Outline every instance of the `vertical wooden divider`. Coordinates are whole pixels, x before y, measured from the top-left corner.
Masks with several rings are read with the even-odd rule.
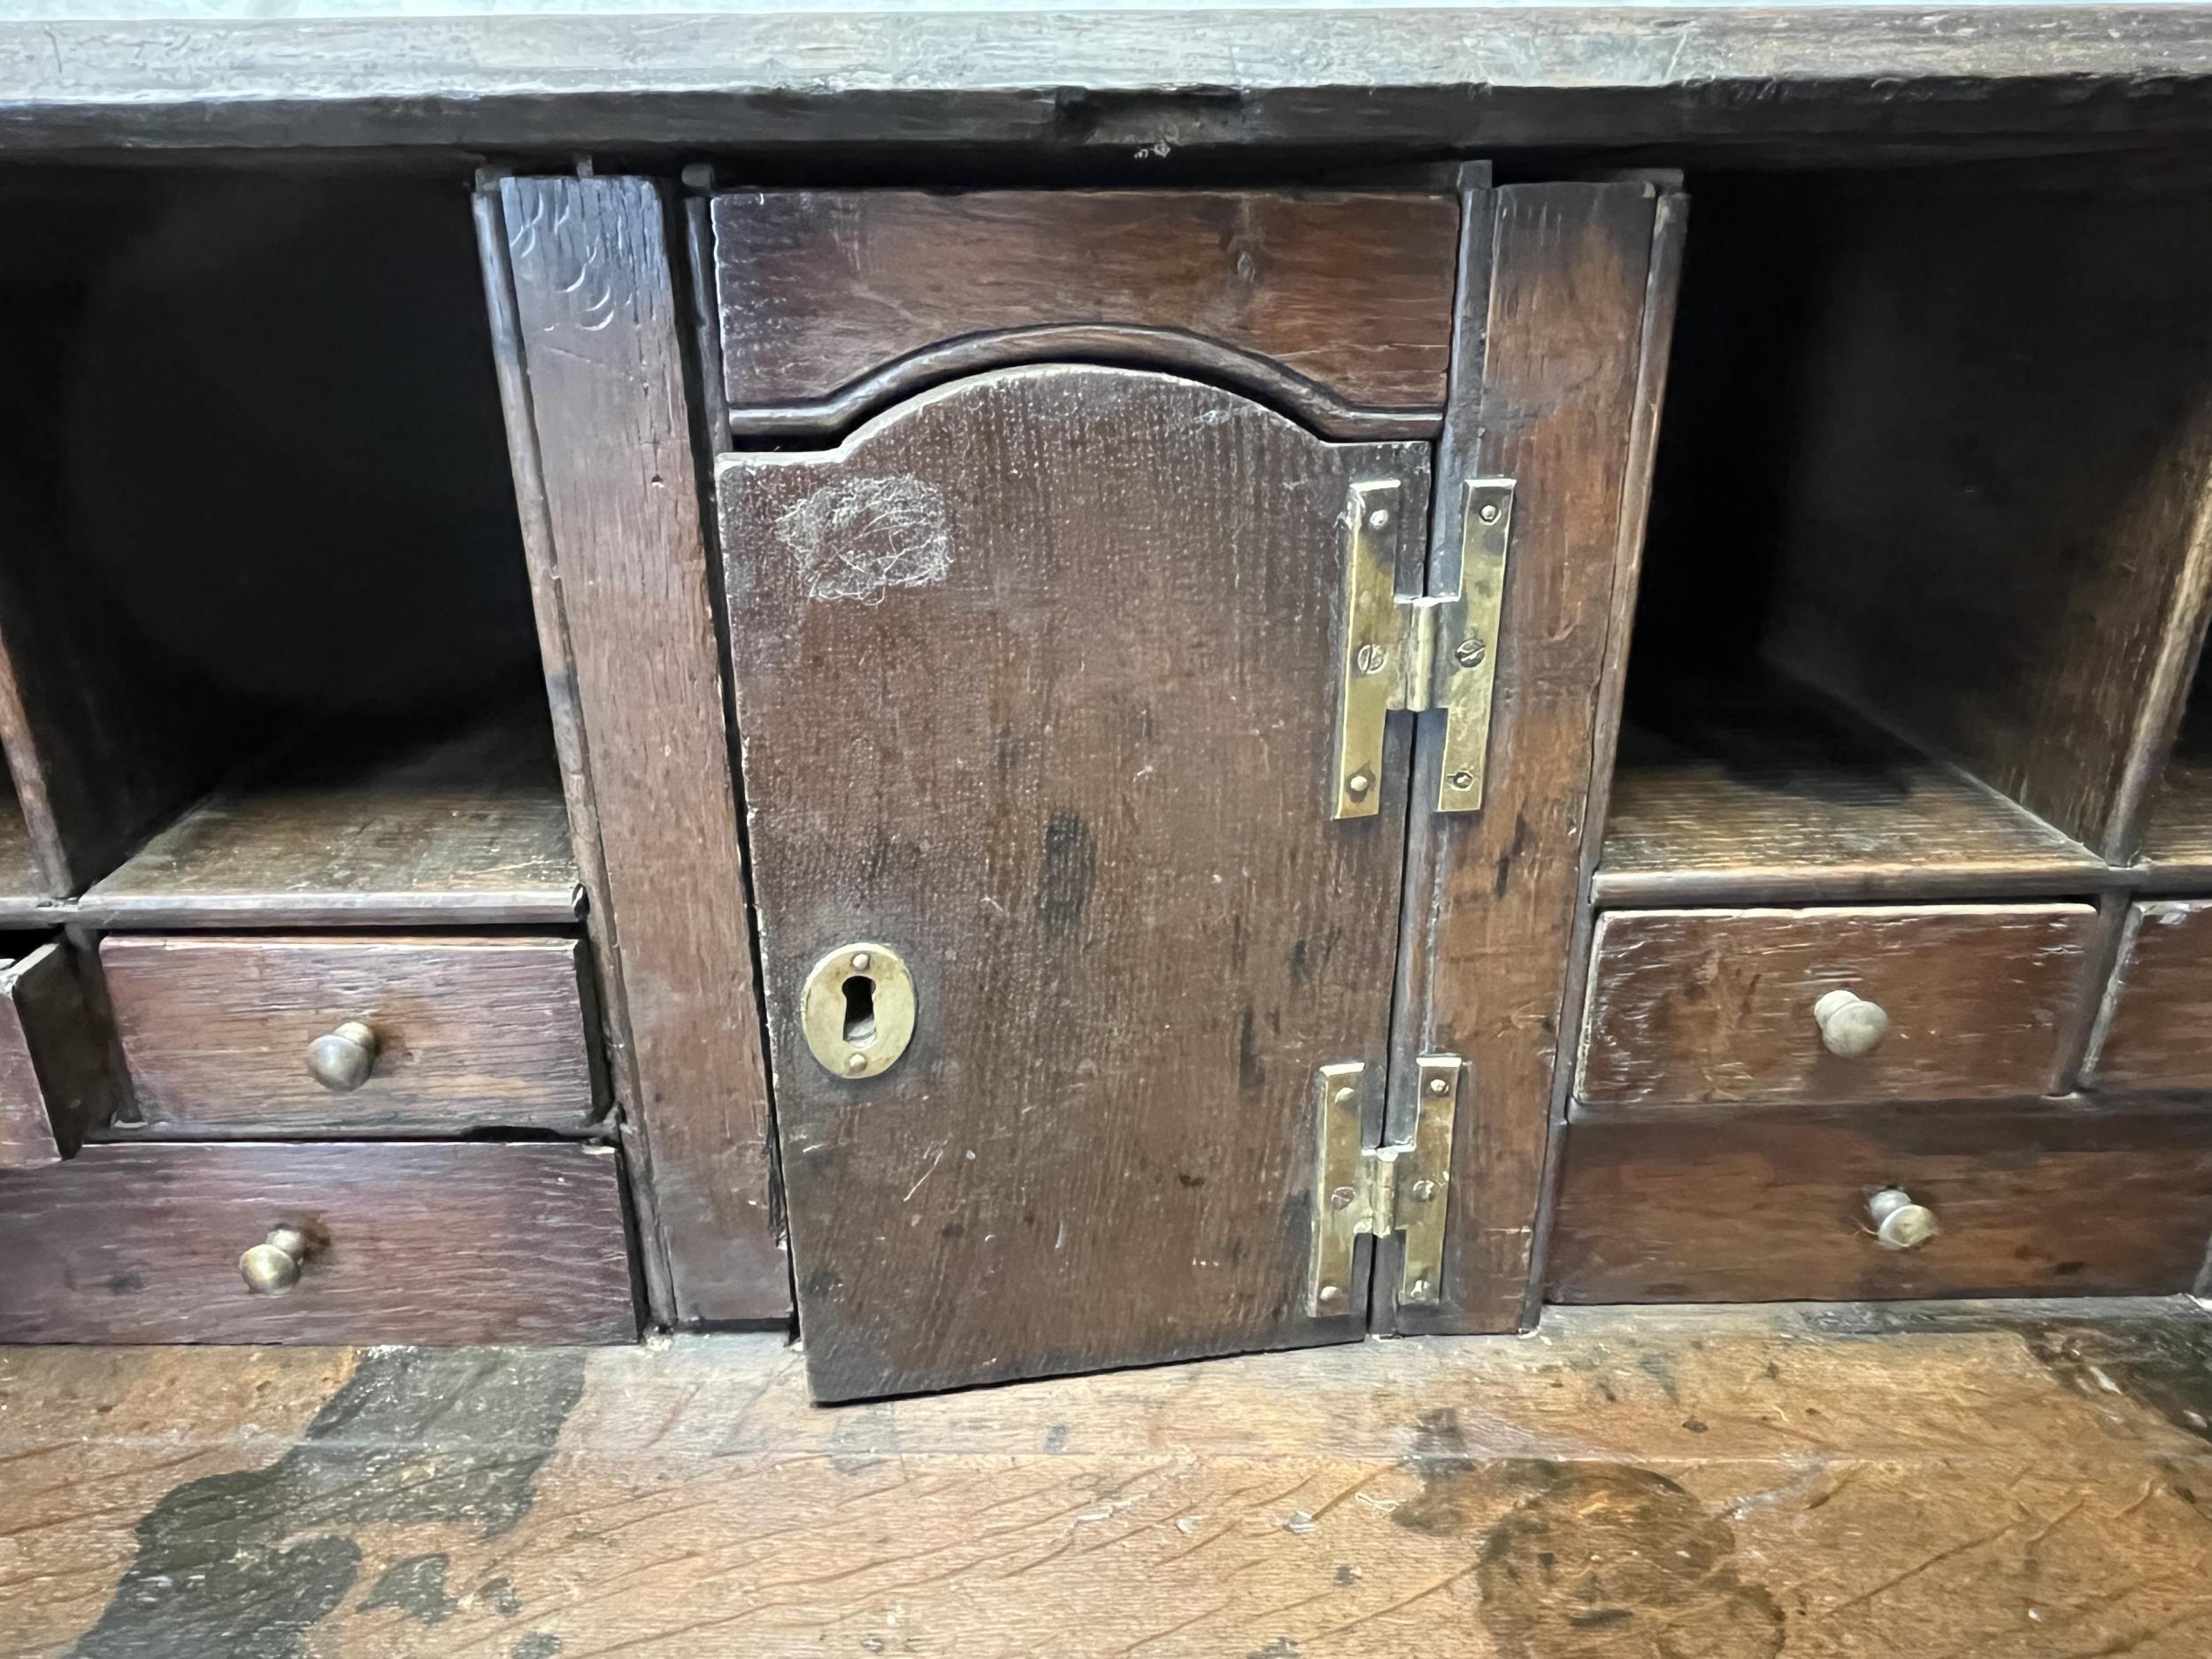
[[[487,180],[478,201],[503,388],[578,850],[591,902],[590,927],[609,987],[618,1097],[627,1113],[656,1317],[687,1327],[787,1319],[791,1307],[787,1260],[774,1206],[772,1129],[719,646],[712,612],[678,303],[664,203],[654,181],[618,177],[523,177]]]
[[[1485,808],[1468,816],[1416,814],[1412,833],[1432,846],[1407,897],[1427,961],[1402,982],[1426,984],[1425,998],[1400,1008],[1424,1049],[1457,1052],[1470,1064],[1455,1130],[1442,1297],[1435,1308],[1378,1308],[1377,1326],[1408,1333],[1491,1332],[1519,1329],[1529,1297],[1550,1141],[1569,966],[1583,908],[1591,778],[1607,716],[1602,691],[1621,618],[1620,586],[1634,562],[1623,513],[1642,487],[1631,472],[1648,465],[1649,445],[1633,441],[1651,368],[1647,325],[1660,194],[1648,181],[1513,185],[1490,191],[1492,253],[1471,455],[1460,464],[1449,426],[1470,418],[1455,393],[1437,488],[1441,498],[1473,475],[1518,480]],[[1440,516],[1432,557],[1431,589],[1457,578],[1457,528]],[[1417,772],[1417,802],[1422,794],[1433,758]]]

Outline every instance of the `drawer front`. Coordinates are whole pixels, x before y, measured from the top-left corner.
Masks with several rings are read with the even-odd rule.
[[[2107,989],[2085,1069],[2085,1081],[2102,1091],[2212,1088],[2212,901],[2150,901],[2132,906],[2116,965]]]
[[[0,1176],[0,1342],[516,1343],[606,1343],[631,1340],[637,1329],[618,1159],[609,1148],[572,1144],[481,1142],[336,1145],[260,1143],[101,1145],[51,1169]],[[287,1228],[300,1235],[296,1282],[273,1294],[249,1287],[241,1257]]]
[[[2056,1089],[2063,1035],[2079,1002],[2097,926],[2094,910],[2085,904],[1622,912],[1601,916],[1597,930],[1576,1094],[1586,1105],[1665,1107],[1716,1103],[1822,1103],[2035,1096]]]
[[[1547,1279],[1553,1301],[1621,1302],[1875,1299],[1990,1294],[2169,1294],[2191,1288],[2212,1237],[2212,1118],[2198,1113],[2116,1117],[2035,1110],[1927,1109],[1856,1114],[1847,1123],[1734,1113],[1721,1118],[1583,1123],[1570,1126]],[[1907,1249],[1884,1246],[1869,1202],[1884,1190],[1900,1190],[1933,1216],[1935,1235]]]
[[[952,375],[1015,361],[1202,357],[1217,373],[1259,370],[1282,396],[1318,396],[1317,420],[1334,410],[1426,415],[1430,430],[1445,400],[1456,271],[1460,207],[1451,195],[1381,191],[987,191],[959,194],[887,189],[732,192],[714,200],[712,219],[727,406],[748,429],[846,419],[874,402]]]
[[[111,936],[101,945],[101,961],[141,1114],[149,1124],[192,1133],[446,1133],[478,1127],[580,1128],[592,1118],[595,1094],[579,941],[565,937],[449,938]]]

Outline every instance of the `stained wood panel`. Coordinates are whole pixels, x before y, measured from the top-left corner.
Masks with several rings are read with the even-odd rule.
[[[1428,480],[1423,445],[1332,445],[1236,394],[1144,371],[1064,365],[1002,370],[939,389],[867,426],[836,451],[732,454],[718,464],[733,663],[802,1330],[816,1394],[833,1399],[1360,1335],[1363,1321],[1305,1314],[1317,1064],[1385,1057],[1405,824],[1406,733],[1393,731],[1375,816],[1332,823],[1336,644],[1350,484],[1398,478],[1405,585],[1418,560]],[[797,1028],[797,989],[818,958],[861,941],[890,945],[913,967],[919,1012],[911,1049],[887,1072],[855,1081],[817,1064]]]
[[[2042,905],[1630,911],[1599,918],[1576,1089],[1578,1101],[1609,1106],[2001,1098],[2044,1093],[2060,1086],[2061,1041],[2083,996],[2097,936],[2096,910],[2085,903]],[[1813,1010],[1823,995],[1840,989],[1880,1005],[1889,1028],[1871,1052],[1847,1058],[1827,1051]]]
[[[1197,336],[1286,369],[1340,405],[1433,412],[1444,403],[1459,211],[1452,196],[1401,192],[1075,190],[949,194],[894,190],[728,192],[712,204],[727,403],[737,412],[819,403],[916,354],[960,338],[1058,326],[1123,326]]]
[[[38,946],[20,958],[0,963],[0,1170],[30,1169],[54,1163],[75,1151],[85,1131],[105,1103],[92,1047],[99,1040],[89,1021],[75,966],[65,946],[57,941]]]
[[[2200,1425],[2212,1323],[2183,1298],[2114,1304],[2078,1299],[1931,1308],[1553,1309],[1540,1341],[1376,1342],[821,1411],[807,1403],[800,1355],[768,1336],[572,1352],[13,1348],[0,1353],[14,1568],[0,1595],[12,1659],[166,1655],[180,1628],[226,1653],[283,1642],[325,1659],[442,1659],[703,1650],[787,1659],[841,1637],[856,1651],[954,1648],[965,1659],[1208,1658],[1293,1648],[1336,1659],[1754,1658],[1887,1651],[1901,1629],[1926,1649],[2050,1659],[2108,1647],[2129,1659],[2200,1659],[2212,1589],[2200,1566],[2212,1450]]]
[[[662,199],[650,180],[615,178],[526,178],[500,180],[495,190],[511,281],[520,373],[505,380],[511,434],[535,462],[543,497],[525,506],[543,531],[531,544],[544,634],[566,641],[581,724],[581,768],[567,774],[590,816],[606,891],[592,914],[629,1039],[625,1094],[642,1131],[658,1248],[669,1264],[674,1317],[686,1324],[777,1318],[791,1310],[788,1271],[773,1202],[769,1100],[745,905],[746,879],[684,381],[680,332]]]
[[[1563,999],[1579,896],[1582,828],[1622,546],[1623,512],[1641,365],[1656,193],[1645,182],[1504,186],[1493,193],[1485,356],[1475,414],[1474,471],[1518,480],[1484,810],[1423,821],[1434,868],[1415,913],[1436,917],[1429,940],[1424,1047],[1463,1055],[1470,1064],[1454,1145],[1450,1225],[1439,1310],[1400,1309],[1401,1328],[1417,1331],[1514,1330],[1527,1294],[1548,1143]],[[1453,574],[1455,546],[1440,532],[1431,580]]]
[[[2212,1227],[2212,1122],[2200,1114],[2116,1117],[2075,1111],[1955,1111],[1932,1108],[1814,1122],[1760,1112],[1700,1121],[1578,1123],[1571,1127],[1548,1279],[1554,1299],[1578,1302],[1879,1299],[1951,1295],[2158,1294],[2186,1290],[2195,1279]],[[1866,1200],[1886,1187],[1900,1187],[1935,1212],[1937,1236],[1911,1250],[1886,1249],[1874,1238]]]
[[[2161,900],[2131,905],[2085,1069],[2085,1084],[2101,1091],[2212,1088],[2212,901]]]
[[[98,1146],[51,1170],[0,1174],[0,1342],[599,1343],[629,1340],[636,1333],[618,1162],[611,1149],[569,1144],[484,1142],[342,1147],[258,1143]],[[319,1241],[291,1291],[255,1295],[240,1277],[239,1255],[280,1225],[301,1228]]]
[[[173,1133],[451,1133],[494,1126],[581,1131],[594,1115],[595,1097],[579,941],[559,937],[216,937],[112,935],[101,941],[100,962],[142,1118]],[[310,1047],[346,1022],[367,1024],[379,1041],[369,1079],[349,1093],[326,1089],[307,1070]]]
[[[1817,198],[1817,228],[1800,278],[1812,285],[1811,334],[1801,369],[1772,650],[1778,658],[1994,786],[2101,854],[2124,862],[2136,851],[2143,794],[2176,727],[2212,580],[2212,200],[2199,184],[1991,188],[1970,179],[1915,185],[1877,177]]]
[[[549,732],[541,710],[487,720],[383,752],[357,753],[350,734],[316,737],[265,773],[197,804],[84,897],[78,914],[108,926],[154,926],[488,924],[573,920],[582,896]]]

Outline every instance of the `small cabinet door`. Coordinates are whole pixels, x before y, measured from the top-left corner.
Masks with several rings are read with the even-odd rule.
[[[1358,1337],[1365,1319],[1309,1314],[1317,1066],[1386,1060],[1407,819],[1407,725],[1392,720],[1372,815],[1333,818],[1340,622],[1353,486],[1396,481],[1401,589],[1418,591],[1430,472],[1425,444],[1332,442],[1240,395],[1161,372],[1048,364],[986,373],[926,392],[869,421],[833,449],[726,455],[718,469],[733,667],[782,1162],[806,1359],[817,1397],[837,1399]]]

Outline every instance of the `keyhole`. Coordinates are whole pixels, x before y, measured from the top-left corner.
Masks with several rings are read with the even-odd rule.
[[[865,1044],[873,1038],[876,1029],[874,1002],[875,982],[869,975],[855,973],[845,979],[842,987],[845,1003],[842,1033],[844,1041],[854,1044]]]

